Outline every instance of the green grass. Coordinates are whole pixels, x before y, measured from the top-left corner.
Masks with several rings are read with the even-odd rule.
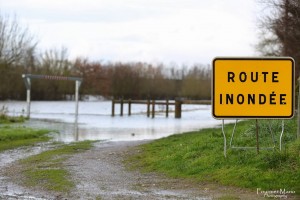
[[[6,125],[0,127],[0,152],[6,150],[16,148],[22,146],[26,146],[31,145],[37,142],[41,142],[46,141],[50,139],[47,135],[49,132],[48,130],[37,130],[29,128],[21,127],[17,127]]]
[[[11,124],[16,123],[22,123],[27,119],[22,116],[16,117],[7,116],[9,115],[5,114],[8,112],[6,107],[3,106],[0,110],[0,152],[5,150],[12,149],[22,146],[26,146],[34,144],[34,143],[47,141],[51,138],[45,135],[49,133],[49,130],[35,130],[33,129],[20,126],[18,128],[16,125],[12,126],[10,126]]]
[[[26,119],[26,118],[22,116],[18,117],[12,117],[4,115],[1,115],[0,113],[0,124],[4,124],[15,123],[21,123],[25,121]]]
[[[79,142],[63,145],[59,148],[43,152],[37,155],[32,156],[25,159],[20,162],[22,166],[22,172],[24,175],[23,185],[27,186],[40,187],[45,189],[49,191],[54,191],[68,193],[71,189],[75,187],[75,183],[70,179],[70,172],[64,167],[63,162],[66,159],[72,154],[78,153],[90,149],[92,146],[93,141],[82,141],[84,142]]]
[[[226,159],[223,154],[223,136],[220,128],[212,128],[184,134],[176,135],[154,141],[138,147],[141,151],[127,160],[131,166],[145,171],[151,171],[160,172],[172,177],[187,178],[203,182],[211,182],[231,186],[235,186],[244,188],[268,190],[284,189],[296,191],[300,195],[300,140],[296,140],[296,120],[285,120],[284,146],[282,152],[278,149],[281,120],[270,120],[271,126],[275,134],[275,140],[276,146],[275,150],[261,150],[259,154],[256,153],[256,149],[250,150],[240,150],[228,149]],[[256,146],[255,127],[255,120],[243,121],[238,123],[234,140],[234,146]],[[273,145],[268,126],[269,121],[265,120],[259,120],[260,130],[259,142],[261,147]],[[225,131],[227,134],[227,145],[234,125],[225,125]]]
[[[26,118],[22,116],[15,117],[9,116],[7,115],[8,111],[8,108],[4,106],[3,105],[0,109],[0,124],[15,123],[19,123],[24,122]]]

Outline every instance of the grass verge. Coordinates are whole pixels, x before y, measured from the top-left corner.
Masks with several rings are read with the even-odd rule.
[[[261,147],[273,145],[273,138],[270,133],[270,129],[274,132],[275,150],[261,150],[259,154],[256,153],[256,149],[250,150],[239,150],[229,149],[227,153],[227,159],[223,154],[223,137],[221,128],[204,129],[199,131],[176,135],[161,139],[139,146],[139,151],[128,160],[133,168],[148,172],[153,171],[163,173],[169,176],[177,178],[187,178],[203,182],[211,182],[226,185],[252,189],[256,191],[258,187],[263,191],[271,191],[282,189],[290,191],[295,191],[299,196],[300,192],[300,140],[296,140],[296,124],[295,119],[285,121],[284,145],[282,151],[278,150],[279,137],[281,130],[281,120],[259,120],[259,143]],[[256,146],[255,128],[255,124],[254,120],[238,122],[233,143],[236,146]],[[230,134],[233,129],[233,124],[224,126],[227,134],[227,141],[230,141]]]
[[[72,154],[78,153],[90,149],[92,146],[93,141],[82,141],[84,142],[79,142],[62,145],[62,146],[56,149],[46,151],[41,153],[37,155],[32,156],[20,161],[20,163],[22,166],[22,173],[24,177],[22,181],[25,186],[38,187],[51,191],[62,192],[67,193],[76,185],[70,178],[70,174],[68,170],[63,167],[63,161],[69,157]]]
[[[49,133],[49,130],[37,130],[29,128],[21,127],[17,127],[6,125],[0,127],[0,152],[5,150],[12,149],[22,146],[26,146],[34,144],[34,143],[47,141],[51,138],[46,135]]]

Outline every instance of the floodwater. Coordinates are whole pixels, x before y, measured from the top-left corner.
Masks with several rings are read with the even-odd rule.
[[[184,132],[198,130],[202,128],[211,127],[221,124],[221,121],[213,118],[211,114],[211,105],[182,105],[183,110],[181,119],[175,119],[174,112],[170,112],[168,118],[165,117],[165,106],[156,106],[155,110],[157,111],[155,118],[146,117],[146,105],[132,104],[131,108],[132,115],[128,117],[127,113],[128,109],[127,104],[124,104],[124,112],[123,116],[119,116],[120,110],[120,105],[115,105],[115,117],[111,117],[111,101],[79,102],[79,114],[77,119],[78,123],[75,123],[75,102],[69,101],[33,101],[31,104],[31,119],[24,124],[27,126],[37,128],[45,128],[53,130],[54,140],[65,142],[88,140],[130,141],[135,140],[156,139],[168,136],[174,134],[179,134]],[[25,101],[6,101],[0,103],[0,110],[4,106],[7,110],[7,114],[13,116],[17,116],[21,115],[26,116],[27,105]],[[174,110],[174,106],[169,106],[169,110]]]

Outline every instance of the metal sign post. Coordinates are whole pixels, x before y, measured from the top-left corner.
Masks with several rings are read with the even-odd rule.
[[[224,129],[224,119],[222,119],[222,130],[224,141],[224,156],[226,159],[227,151],[226,136]]]
[[[22,77],[24,81],[26,87],[27,95],[26,99],[27,101],[27,118],[30,118],[30,114],[31,98],[31,79],[39,79],[58,80],[62,80],[75,81],[75,99],[76,103],[75,110],[75,121],[77,124],[78,116],[79,98],[79,88],[83,79],[79,77],[70,77],[56,76],[42,75],[24,74],[23,73]]]
[[[26,88],[26,95],[27,99],[26,97],[27,107],[27,116],[25,117],[30,118],[30,107],[31,101],[30,103],[31,95],[31,82],[30,78],[27,78],[23,77],[24,79],[25,84]]]
[[[75,82],[75,100],[76,104],[75,111],[75,123],[79,122],[78,121],[78,117],[79,101],[79,88],[81,84],[81,81],[77,80]]]

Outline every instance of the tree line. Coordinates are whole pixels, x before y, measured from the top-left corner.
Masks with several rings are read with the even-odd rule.
[[[209,66],[195,65],[192,67],[181,67],[181,70],[176,67],[169,67],[162,64],[155,65],[147,63],[138,62],[134,63],[112,63],[102,64],[98,62],[90,63],[83,59],[76,59],[73,69],[84,79],[82,86],[82,94],[90,94],[95,95],[100,94],[107,97],[121,98],[146,99],[167,99],[165,98],[173,99],[177,97],[180,97],[192,99],[210,99],[211,72]]]
[[[82,98],[85,95],[99,95],[110,98],[153,99],[173,99],[178,97],[192,99],[210,99],[211,89],[211,71],[209,66],[195,65],[191,67],[169,67],[162,64],[156,65],[138,62],[126,63],[119,62],[113,63],[90,62],[86,59],[78,58],[73,61],[65,59],[57,59],[57,55],[63,55],[53,51],[46,53],[52,56],[43,58],[42,62],[33,64],[29,68],[24,65],[8,66],[1,63],[0,67],[1,71],[1,81],[0,100],[10,99],[19,100],[26,98],[26,91],[24,83],[21,76],[24,73],[63,76],[69,76],[82,77],[83,81],[80,88],[80,94]],[[68,99],[74,95],[75,85],[73,81],[66,81],[39,79],[31,79],[31,96],[33,100],[57,100]]]

